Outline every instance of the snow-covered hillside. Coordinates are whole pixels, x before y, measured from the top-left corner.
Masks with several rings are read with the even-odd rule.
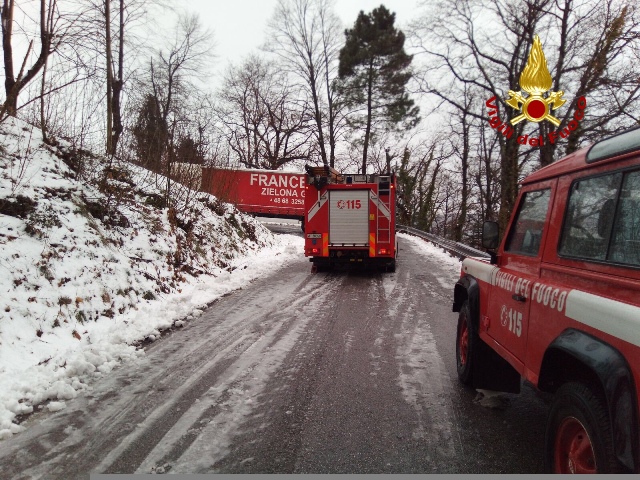
[[[43,143],[39,129],[10,118],[0,125],[0,441],[21,430],[20,417],[36,408],[58,409],[90,384],[92,377],[106,374],[117,365],[145,354],[139,346],[158,337],[163,330],[179,327],[198,316],[206,305],[233,289],[239,288],[266,270],[273,269],[302,254],[302,239],[290,236],[275,237],[258,222],[209,195],[177,188],[175,209],[164,207],[163,180],[143,169],[72,149],[63,143],[52,146]]]

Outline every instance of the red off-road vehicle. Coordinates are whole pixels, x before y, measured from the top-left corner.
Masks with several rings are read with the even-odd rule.
[[[488,222],[484,225],[483,246],[493,251],[491,261],[469,257],[463,261],[461,277],[455,286],[453,310],[459,313],[457,333],[457,367],[460,381],[472,387],[519,393],[522,379],[553,395],[546,430],[545,463],[549,471],[559,473],[640,472],[639,412],[640,380],[640,129],[634,129],[600,141],[530,175],[522,183],[517,205],[499,248],[497,223]]]

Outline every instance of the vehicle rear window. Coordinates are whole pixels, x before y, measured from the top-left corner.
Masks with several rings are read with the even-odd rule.
[[[510,231],[505,248],[505,251],[531,256],[537,256],[542,238],[543,228],[547,214],[550,197],[550,189],[535,191],[525,193],[521,202],[517,217]]]
[[[616,199],[622,177],[621,173],[587,179],[575,182],[571,189],[567,214],[560,246],[560,254],[565,255],[597,260],[605,260],[614,216]]]
[[[566,217],[559,249],[559,255],[623,264],[640,265],[640,171],[621,172],[577,181],[572,185]]]
[[[613,227],[611,245],[609,255],[609,259],[613,262],[636,265],[640,265],[640,172],[636,171],[625,175],[618,202],[617,210]]]

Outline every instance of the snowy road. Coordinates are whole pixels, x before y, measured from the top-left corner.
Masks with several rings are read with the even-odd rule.
[[[451,290],[459,268],[424,249],[420,240],[402,236],[397,273],[338,272],[310,274],[310,265],[304,258],[219,300],[196,321],[149,346],[145,358],[134,365],[124,366],[93,385],[92,390],[70,401],[62,412],[33,414],[26,431],[0,444],[0,470],[3,478],[87,478],[87,473],[213,473],[398,473],[540,473],[545,407],[530,391],[503,397],[504,409],[490,409],[474,402],[475,393],[459,386],[455,377],[454,343],[456,314],[451,312]]]

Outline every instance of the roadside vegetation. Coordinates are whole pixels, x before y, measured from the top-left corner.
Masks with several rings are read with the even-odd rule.
[[[215,34],[192,13],[170,10],[165,3],[146,0],[44,0],[31,4],[32,12],[12,0],[2,0],[2,45],[5,62],[4,102],[0,110],[0,122],[14,116],[39,127],[45,142],[67,141],[73,149],[105,153],[106,162],[127,161],[168,178],[158,200],[173,209],[172,182],[199,189],[199,176],[184,165],[302,170],[304,163],[329,165],[343,171],[379,173],[391,167],[399,174],[401,223],[477,246],[481,224],[487,219],[497,219],[503,227],[514,206],[519,178],[605,135],[639,124],[640,31],[637,5],[619,0],[541,0],[512,2],[504,0],[423,1],[409,25],[399,25],[394,13],[383,5],[361,13],[347,26],[337,17],[332,0],[278,0],[261,49],[226,66],[219,86],[210,85],[211,73],[221,68],[215,57]],[[548,121],[509,123],[522,112],[507,103],[510,91],[522,92],[519,82],[536,36],[540,39],[551,79],[551,89],[566,102],[552,113],[559,120],[557,127]],[[571,122],[579,110],[581,120]],[[528,139],[544,139],[535,145]]]

